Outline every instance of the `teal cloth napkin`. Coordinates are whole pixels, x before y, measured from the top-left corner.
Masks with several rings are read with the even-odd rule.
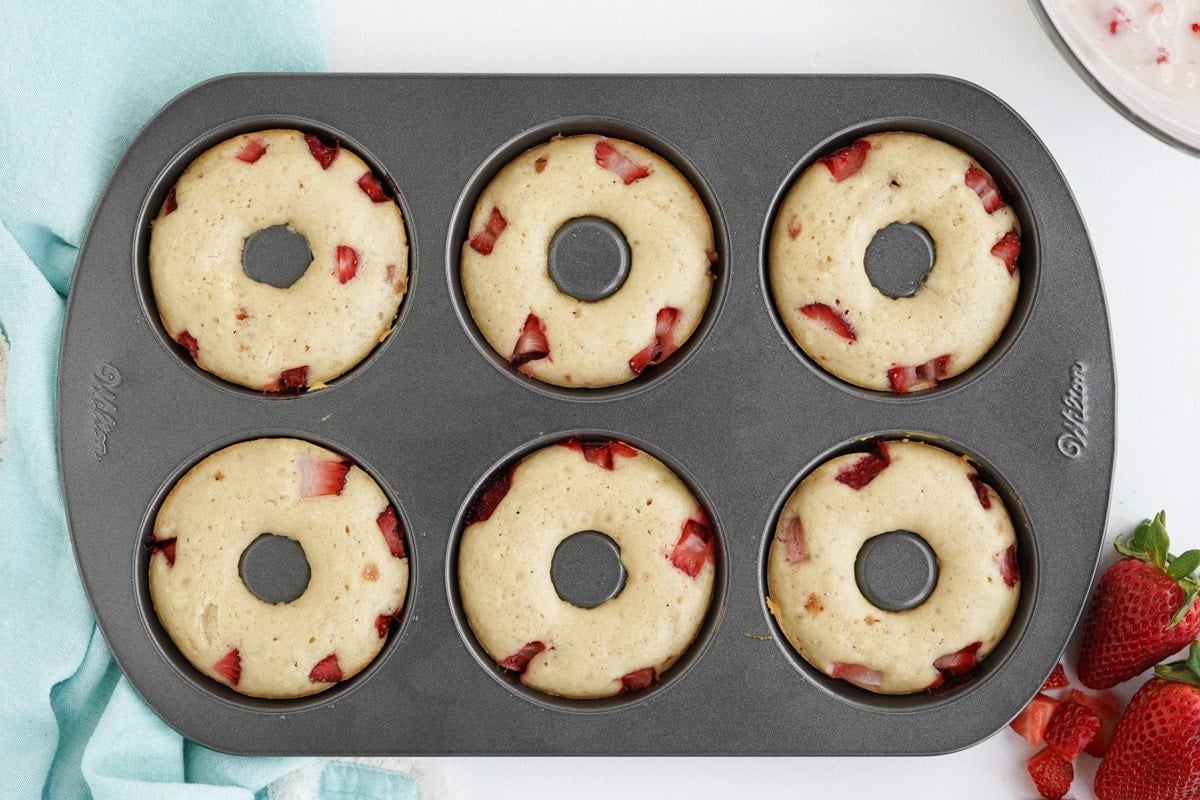
[[[233,71],[318,71],[325,67],[315,15],[308,2],[220,0],[0,0],[0,329],[11,346],[8,383],[9,434],[0,468],[0,670],[4,678],[4,699],[0,707],[0,794],[7,798],[196,799],[249,800],[265,785],[304,762],[296,759],[238,757],[217,753],[182,739],[146,707],[116,667],[86,602],[67,534],[56,451],[54,402],[59,341],[66,296],[79,245],[106,179],[137,130],[172,96],[203,79]],[[409,776],[356,778],[355,766],[339,765],[322,780],[321,793],[328,797],[410,798],[416,795]],[[374,794],[332,794],[366,785]]]

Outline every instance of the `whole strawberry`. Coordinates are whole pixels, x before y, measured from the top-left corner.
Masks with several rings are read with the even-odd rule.
[[[1192,573],[1200,564],[1200,550],[1190,550],[1176,557],[1170,556],[1164,511],[1151,520],[1142,522],[1128,539],[1118,538],[1115,547],[1126,557],[1109,568],[1101,578],[1086,615],[1077,672],[1082,683],[1093,689],[1106,689],[1132,678],[1186,646],[1200,634],[1200,603],[1196,602],[1200,586]]]
[[[1193,643],[1187,661],[1157,667],[1157,676],[1145,684],[1133,697],[1118,725],[1112,745],[1100,765],[1096,775],[1095,791],[1099,800],[1194,800],[1200,797],[1200,643]]]

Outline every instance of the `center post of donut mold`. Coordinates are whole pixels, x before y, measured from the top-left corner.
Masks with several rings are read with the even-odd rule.
[[[302,545],[290,537],[269,533],[263,533],[247,546],[239,559],[239,574],[247,589],[259,599],[271,604],[291,603],[305,593],[312,573]]]
[[[596,607],[620,595],[626,585],[627,573],[621,558],[619,545],[604,533],[592,530],[576,532],[562,540],[555,549],[551,566],[551,579],[558,594],[561,599],[578,607],[588,609]]]
[[[860,549],[855,562],[855,576],[859,589],[867,600],[882,610],[896,612],[910,610],[919,606],[927,600],[937,586],[939,572],[936,554],[920,535],[906,530],[896,530],[877,535],[866,541]]]
[[[923,227],[913,223],[892,223],[879,230],[868,245],[864,255],[864,265],[868,278],[873,286],[886,296],[894,299],[913,296],[921,287],[932,268],[935,260],[935,246],[931,237]]]
[[[282,289],[287,289],[302,277],[314,260],[306,237],[286,225],[281,224],[259,230],[246,239],[242,253],[242,267],[247,276],[256,281]]]
[[[585,302],[597,302],[617,293],[629,275],[631,259],[630,247],[622,231],[616,226],[602,218],[589,216],[570,219],[556,231],[550,242],[548,265],[550,276],[559,290],[572,297]]]

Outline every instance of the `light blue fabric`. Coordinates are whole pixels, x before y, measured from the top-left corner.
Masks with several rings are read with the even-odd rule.
[[[120,673],[94,623],[81,586],[66,530],[56,453],[54,395],[62,314],[76,254],[97,198],[120,154],[142,124],[173,95],[204,79],[231,71],[319,71],[324,65],[315,15],[307,1],[177,0],[0,0],[0,328],[11,347],[8,383],[9,435],[0,469],[0,673],[4,678],[4,699],[0,707],[0,796],[17,800],[95,797],[99,800],[201,798],[250,800],[258,789],[302,762],[296,759],[234,757],[217,753],[183,740],[148,709]],[[411,793],[378,794],[378,798],[411,797]]]
[[[322,772],[317,796],[323,800],[377,800],[382,797],[391,800],[415,800],[417,796],[417,784],[410,775],[361,765],[335,762],[325,766]]]

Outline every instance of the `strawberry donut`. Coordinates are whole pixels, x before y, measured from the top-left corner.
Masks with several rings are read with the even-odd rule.
[[[494,350],[522,373],[547,383],[568,387],[604,387],[625,383],[665,360],[692,335],[707,308],[714,280],[711,268],[717,257],[712,224],[704,204],[688,180],[664,158],[632,142],[595,135],[578,135],[554,138],[521,154],[501,169],[484,190],[475,207],[461,255],[461,280],[467,306],[478,328]],[[597,301],[583,301],[561,291],[549,272],[550,244],[563,224],[579,218],[599,218],[615,225],[629,245],[629,275],[615,292]]]
[[[1015,530],[1003,501],[967,461],[938,447],[911,441],[879,442],[873,452],[843,455],[825,462],[803,480],[782,508],[768,556],[768,607],[792,647],[816,669],[878,694],[905,694],[935,688],[948,678],[966,673],[992,651],[1008,629],[1020,595]],[[936,560],[932,590],[922,601],[920,593],[902,610],[887,610],[866,597],[856,576],[861,557],[880,535],[920,538]],[[895,571],[898,561],[886,561],[883,569]]]
[[[224,448],[197,463],[171,489],[156,516],[149,546],[149,590],[158,619],[178,649],[200,672],[246,695],[267,698],[293,698],[319,693],[363,670],[383,648],[390,627],[399,617],[407,589],[409,569],[400,518],[376,482],[344,456],[307,442],[280,438],[247,441]],[[268,603],[251,591],[243,580],[242,559],[248,548],[265,534],[290,538],[303,549],[310,576],[304,592],[290,602]]]
[[[408,244],[400,209],[362,158],[333,142],[295,130],[267,130],[237,136],[212,147],[192,162],[171,190],[152,225],[149,250],[149,273],[158,312],[167,334],[185,348],[199,367],[228,381],[265,392],[297,392],[319,388],[359,363],[391,330],[408,281]],[[313,258],[304,274],[287,289],[252,279],[243,268],[242,253],[249,236],[280,224],[305,237]]]
[[[620,441],[586,442],[568,440],[533,452],[485,488],[467,511],[457,560],[457,581],[465,617],[479,644],[505,670],[516,674],[524,684],[547,694],[580,699],[601,698],[641,689],[652,684],[685,653],[697,635],[713,598],[716,535],[697,499],[669,468],[647,453]],[[627,579],[615,597],[585,609],[561,598],[550,573],[557,547],[572,535],[587,531],[604,533],[618,546]]]
[[[818,160],[800,175],[781,203],[769,237],[768,269],[774,303],[788,331],[803,351],[825,369],[851,384],[870,389],[906,393],[929,388],[970,368],[992,348],[1010,319],[1017,297],[1021,229],[1015,212],[1007,205],[991,176],[967,154],[944,142],[917,133],[891,132],[867,136]],[[932,268],[911,297],[888,297],[872,284],[864,268],[865,251],[877,232],[894,223],[917,224],[929,234],[936,250]]]

